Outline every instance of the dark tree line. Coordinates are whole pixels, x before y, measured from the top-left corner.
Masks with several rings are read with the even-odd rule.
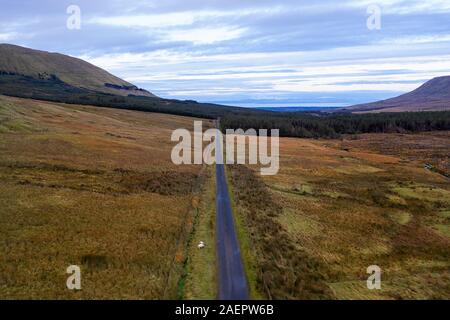
[[[279,129],[281,136],[293,137],[316,138],[336,138],[343,134],[378,133],[409,132],[415,132],[439,130],[450,130],[450,111],[444,111],[440,112],[416,112],[394,113],[362,114],[315,114],[315,115],[303,113],[278,114],[267,117],[267,115],[253,115],[244,117],[239,115],[227,115],[221,119],[221,125],[223,129],[235,129],[240,128],[246,130],[250,128],[259,129]]]

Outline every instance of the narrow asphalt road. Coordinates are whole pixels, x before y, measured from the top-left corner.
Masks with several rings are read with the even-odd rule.
[[[218,264],[218,284],[219,289],[218,296],[219,300],[245,300],[249,299],[248,287],[241,256],[239,244],[236,233],[233,215],[225,171],[223,163],[223,154],[222,145],[223,141],[216,137],[216,158],[217,162],[216,167],[216,233]],[[216,125],[220,126],[218,120]]]

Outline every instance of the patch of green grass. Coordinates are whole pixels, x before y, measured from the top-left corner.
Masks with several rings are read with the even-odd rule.
[[[391,218],[395,221],[401,225],[405,225],[409,223],[411,221],[412,217],[412,216],[409,212],[401,211],[395,211],[390,213]]]
[[[312,186],[306,184],[302,184],[294,187],[293,190],[294,192],[299,193],[303,195],[305,195],[309,194],[309,195],[313,194],[313,190]]]
[[[446,199],[450,199],[450,191],[449,191],[436,187],[429,186],[417,184],[410,184],[412,185],[394,187],[392,190],[400,196],[406,199],[413,199],[424,200],[432,202],[441,201]]]
[[[346,194],[341,192],[335,191],[324,191],[319,194],[333,199],[343,198],[345,198],[350,197]]]
[[[354,165],[350,166],[341,166],[335,169],[335,171],[340,173],[347,174],[356,174],[373,173],[382,172],[383,170],[372,166],[366,165]]]
[[[331,283],[330,286],[333,291],[337,297],[341,300],[384,300],[390,298],[384,294],[383,286],[386,283],[382,283],[382,289],[378,290],[369,290],[367,287],[366,281],[342,281],[344,282]]]
[[[392,204],[406,206],[407,204],[406,200],[402,198],[401,197],[396,195],[389,194],[385,196]]]
[[[440,215],[444,218],[448,218],[446,219],[450,218],[450,210],[444,210],[440,212]]]
[[[436,224],[435,226],[434,224],[434,229],[441,235],[450,238],[450,225],[448,224]]]
[[[183,299],[196,300],[211,300],[216,298],[217,289],[216,280],[216,253],[215,230],[215,194],[214,171],[213,174],[209,176],[194,223],[194,228],[190,242],[186,267],[187,274],[184,283],[184,287],[181,295]],[[197,246],[201,240],[205,243],[205,248],[199,249]]]
[[[32,132],[34,128],[32,126],[24,117],[23,111],[18,111],[12,103],[5,102],[0,100],[0,133],[23,133]]]
[[[399,298],[398,292],[403,292],[404,298],[409,299],[433,299],[433,292],[432,288],[441,277],[441,275],[427,275],[418,273],[416,276],[408,277],[404,277],[396,276],[386,280],[386,275],[382,275],[381,289],[368,290],[365,280],[360,280],[346,281],[331,283],[330,286],[340,300],[389,300]]]
[[[295,211],[291,209],[286,209],[278,218],[278,220],[285,229],[291,234],[295,235],[300,234],[308,236],[313,236],[318,234],[322,231],[319,223],[310,218]]]
[[[296,196],[305,196],[305,197],[314,195],[313,189],[312,186],[306,185],[298,185],[294,187],[290,188],[287,188],[283,186],[276,185],[274,186],[268,186],[273,190],[279,192]]]
[[[32,130],[32,127],[23,120],[16,117],[12,110],[7,110],[5,104],[0,107],[0,133],[5,133],[18,132],[16,133],[24,132],[28,132]]]

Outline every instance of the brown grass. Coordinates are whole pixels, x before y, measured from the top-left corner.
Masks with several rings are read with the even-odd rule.
[[[182,272],[186,242],[192,226],[192,209],[194,205],[194,191],[201,187],[203,180],[200,166],[174,166],[170,160],[170,154],[173,144],[170,140],[171,131],[178,128],[192,129],[193,118],[81,106],[0,97],[0,299],[67,299],[149,299],[176,298],[178,293],[177,285]],[[74,292],[66,289],[66,268],[73,263],[82,268],[82,291]]]
[[[403,161],[410,161],[416,164],[423,164],[428,163],[433,165],[439,172],[450,176],[450,131],[441,131],[439,132],[431,132],[412,134],[368,134],[358,135],[356,139],[345,138],[341,143],[342,148],[351,148],[353,152],[360,149],[367,151],[401,157]]]
[[[258,292],[263,292],[269,299],[311,299],[328,298],[332,296],[331,292],[325,284],[320,264],[291,243],[288,234],[276,220],[284,210],[273,198],[270,193],[256,176],[252,170],[242,166],[234,165],[232,169],[232,180],[235,192],[235,199],[239,212],[245,216],[246,226],[252,236],[253,250],[253,259],[258,263]],[[253,188],[248,188],[249,184]]]

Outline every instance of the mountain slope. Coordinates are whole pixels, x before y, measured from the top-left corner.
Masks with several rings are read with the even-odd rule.
[[[124,96],[132,95],[143,96],[153,96],[150,92],[140,89],[133,85],[113,75],[102,69],[80,59],[61,54],[35,50],[14,45],[6,44],[0,44],[0,73],[7,73],[28,76],[38,79],[57,79],[73,87]]]
[[[359,112],[401,112],[424,111],[437,111],[450,110],[450,76],[445,76],[432,79],[413,91],[397,97],[385,100],[367,104],[361,104],[345,108],[344,111]]]

